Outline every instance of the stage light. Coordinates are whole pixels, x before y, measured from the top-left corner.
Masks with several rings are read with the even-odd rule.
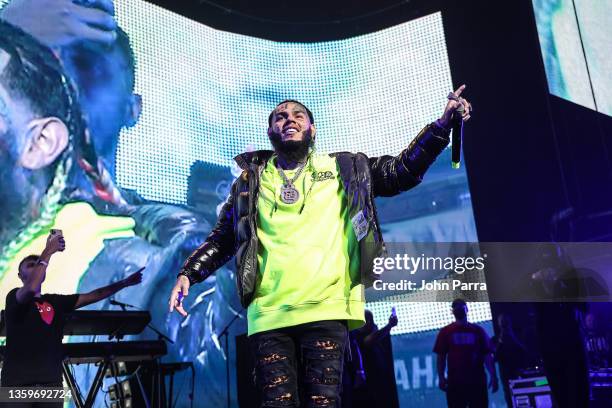
[[[115,375],[113,375],[112,368],[110,367],[106,369],[104,377],[106,378],[110,378],[116,376],[122,376],[127,375],[127,367],[125,362],[121,361],[114,363],[112,363],[113,367],[114,365]]]
[[[132,408],[132,402],[131,398],[127,398],[122,400],[112,401],[110,405],[110,408]]]
[[[121,394],[120,395],[121,390],[118,384],[114,384],[110,386],[109,385],[108,391],[109,399],[112,401],[116,401],[120,398]]]
[[[122,394],[123,398],[131,397],[131,388],[129,380],[125,380],[120,383],[122,391]]]
[[[108,392],[110,400],[113,401],[127,398],[132,396],[129,380],[125,380],[114,384],[108,387]]]

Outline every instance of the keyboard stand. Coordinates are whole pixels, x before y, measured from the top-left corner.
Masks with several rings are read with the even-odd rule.
[[[110,366],[114,375],[114,365],[110,364],[110,360],[105,359],[101,361],[90,389],[84,402],[77,386],[76,381],[69,367],[70,363],[66,361],[62,363],[64,376],[71,390],[73,398],[76,408],[92,408],[94,405],[95,399],[101,387],[106,369]]]

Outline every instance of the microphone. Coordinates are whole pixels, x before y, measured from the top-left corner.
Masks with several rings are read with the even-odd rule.
[[[453,114],[452,121],[452,136],[451,140],[452,144],[451,158],[451,162],[452,168],[457,169],[460,167],[460,163],[461,147],[463,131],[463,123],[462,116],[465,110],[463,105],[460,105],[457,109]]]
[[[135,308],[137,307],[126,303],[120,302],[113,299],[110,299],[109,302],[111,305],[118,306],[125,310],[125,308],[129,307],[131,308]]]

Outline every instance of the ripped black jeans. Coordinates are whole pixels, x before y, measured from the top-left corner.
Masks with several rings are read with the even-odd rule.
[[[344,350],[347,339],[347,326],[345,321],[320,321],[258,333],[248,337],[255,359],[255,377],[261,400],[261,407],[340,407],[340,395]]]

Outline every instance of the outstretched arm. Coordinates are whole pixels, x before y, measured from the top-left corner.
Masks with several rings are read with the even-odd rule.
[[[236,197],[238,179],[233,184],[228,199],[221,209],[215,226],[204,242],[187,259],[178,275],[176,283],[171,292],[169,300],[169,313],[176,309],[182,316],[188,316],[183,307],[183,299],[187,296],[190,286],[204,280],[232,258],[235,253],[235,240],[233,220],[234,205],[236,200],[246,200],[242,205],[248,205],[248,196]],[[240,177],[246,182],[247,175],[245,171]]]
[[[466,86],[464,84],[453,93],[457,100],[449,100],[442,115],[439,119],[423,128],[406,149],[396,156],[385,156],[369,158],[369,162],[375,196],[391,196],[396,195],[417,185],[421,182],[425,173],[437,157],[450,142],[449,130],[454,112],[463,106],[464,112],[462,118],[465,122],[470,118],[471,104],[460,96]]]
[[[398,320],[397,315],[390,316],[388,324],[381,329],[375,331],[364,338],[364,344],[366,347],[370,347],[380,340],[389,335],[392,328],[398,325]]]
[[[448,131],[431,123],[421,130],[406,149],[396,156],[383,156],[370,158],[369,162],[372,178],[374,195],[387,197],[396,195],[421,183],[424,175],[435,159],[444,149],[450,141]]]
[[[77,309],[107,298],[124,288],[138,284],[142,281],[142,270],[145,268],[141,268],[140,270],[127,277],[127,278],[104,287],[96,289],[88,293],[83,294],[79,294],[75,307]]]

